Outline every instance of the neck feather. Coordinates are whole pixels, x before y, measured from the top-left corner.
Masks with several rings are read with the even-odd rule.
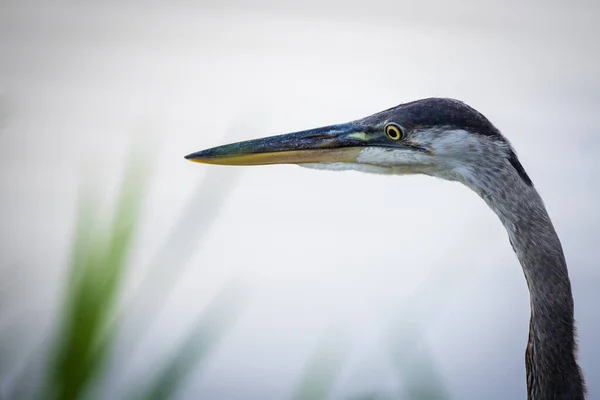
[[[559,400],[580,400],[585,398],[585,388],[582,374],[576,360],[576,350],[573,297],[565,259],[561,244],[541,198],[533,185],[526,183],[508,161],[502,164],[487,168],[483,166],[479,169],[462,175],[460,180],[480,195],[498,216],[508,232],[510,242],[522,266],[530,293],[531,316],[529,341],[527,346],[526,359],[528,399]]]

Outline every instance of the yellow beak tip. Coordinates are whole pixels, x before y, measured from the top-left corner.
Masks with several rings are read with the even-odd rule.
[[[203,159],[195,158],[190,158],[186,156],[185,159],[193,163],[205,163]]]

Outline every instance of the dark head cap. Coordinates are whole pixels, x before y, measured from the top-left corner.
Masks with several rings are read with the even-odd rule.
[[[461,101],[449,98],[427,98],[399,105],[375,114],[361,120],[365,125],[370,125],[378,121],[384,120],[397,123],[408,130],[421,129],[429,129],[438,127],[446,129],[458,129],[477,134],[496,137],[501,140],[503,140],[501,133],[485,116],[473,108]]]

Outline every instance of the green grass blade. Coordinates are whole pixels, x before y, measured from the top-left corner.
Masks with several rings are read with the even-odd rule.
[[[105,232],[99,228],[94,213],[92,201],[84,201],[83,211],[79,216],[68,283],[63,318],[50,366],[48,388],[45,397],[60,399],[76,399],[82,397],[90,382],[101,367],[106,357],[106,344],[110,339],[111,333],[107,329],[107,319],[112,312],[126,265],[127,258],[137,224],[148,176],[145,165],[137,159],[127,170],[120,190],[115,213],[109,229]]]

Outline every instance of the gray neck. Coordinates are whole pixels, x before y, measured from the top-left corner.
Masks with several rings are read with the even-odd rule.
[[[535,188],[526,184],[511,166],[507,163],[500,168],[483,168],[469,179],[460,179],[468,186],[478,193],[498,216],[505,227],[514,250],[522,266],[530,293],[531,316],[529,340],[526,353],[528,400],[581,400],[585,398],[585,387],[582,374],[576,360],[576,350],[573,298],[566,263],[561,244],[541,198]]]

